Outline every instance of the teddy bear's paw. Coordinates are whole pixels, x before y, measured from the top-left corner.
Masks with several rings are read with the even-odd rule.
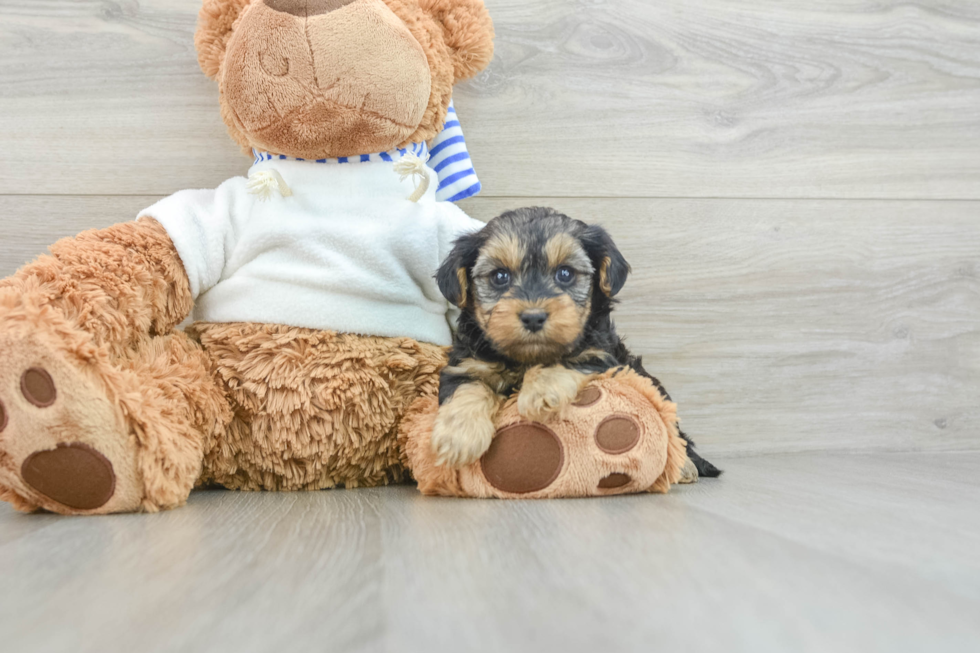
[[[431,443],[437,458],[437,465],[446,465],[456,468],[463,467],[479,459],[489,448],[495,432],[495,427],[491,416],[474,415],[452,410],[452,404],[447,404],[439,412],[434,426]]]
[[[136,448],[123,424],[122,416],[97,383],[87,372],[72,365],[62,352],[38,344],[45,338],[18,339],[0,334],[0,450],[0,496],[22,510],[44,509],[64,514],[90,514],[137,509],[140,481],[136,463]]]

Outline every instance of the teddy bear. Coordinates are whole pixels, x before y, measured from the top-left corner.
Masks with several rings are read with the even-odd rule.
[[[215,189],[183,190],[140,212],[136,220],[62,240],[0,284],[0,499],[20,510],[84,515],[173,509],[184,504],[194,486],[215,485],[238,490],[311,490],[376,486],[414,477],[423,493],[470,497],[535,498],[667,491],[671,484],[691,480],[689,460],[677,428],[674,405],[645,379],[623,370],[596,378],[566,415],[544,424],[527,423],[516,413],[516,396],[503,406],[491,448],[481,460],[459,469],[437,465],[430,439],[442,370],[452,336],[453,308],[441,294],[433,275],[458,236],[482,228],[452,203],[480,190],[451,101],[453,84],[483,70],[493,55],[493,26],[482,0],[204,0],[195,39],[201,70],[218,82],[221,113],[231,136],[255,161],[247,177],[234,177]]]
[[[481,71],[493,57],[493,26],[482,0],[204,0],[195,37],[200,66],[219,86],[221,114],[231,136],[256,161],[248,176],[229,179],[216,189],[180,191],[141,212],[136,220],[65,239],[0,283],[0,497],[22,511],[86,514],[165,510],[181,506],[195,486],[209,483],[240,490],[296,490],[372,486],[400,480],[405,474],[395,427],[415,399],[436,393],[453,317],[432,276],[457,234],[482,226],[450,202],[478,191],[451,106],[453,84]]]

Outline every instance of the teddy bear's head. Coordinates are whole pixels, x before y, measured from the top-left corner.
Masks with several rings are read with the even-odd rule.
[[[247,150],[251,148],[307,159],[340,157],[379,152],[430,139],[442,128],[454,82],[473,76],[488,64],[493,54],[493,26],[482,0],[204,0],[195,41],[202,71],[219,82],[222,114],[233,138]]]

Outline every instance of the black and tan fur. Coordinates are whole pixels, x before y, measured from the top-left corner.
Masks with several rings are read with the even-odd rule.
[[[494,433],[493,421],[498,408],[510,394],[520,389],[517,408],[525,418],[540,420],[570,404],[593,375],[618,367],[627,367],[650,379],[665,397],[670,398],[659,382],[643,369],[640,358],[632,355],[617,334],[610,313],[631,268],[603,227],[574,220],[549,208],[531,207],[504,213],[478,232],[459,238],[437,273],[438,286],[447,299],[462,310],[448,366],[441,373],[439,399],[440,407],[431,441],[441,463],[460,467],[476,460],[488,449]],[[690,439],[681,432],[699,476],[716,477],[721,471],[695,453]]]

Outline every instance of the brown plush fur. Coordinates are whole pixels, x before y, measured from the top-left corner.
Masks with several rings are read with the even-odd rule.
[[[315,490],[343,484],[348,487],[374,486],[402,479],[402,470],[394,433],[398,420],[418,396],[434,396],[438,390],[438,372],[445,363],[445,349],[406,338],[370,337],[272,325],[198,323],[193,328],[233,409],[235,419],[207,446],[202,481],[218,483],[228,488],[250,490]]]
[[[538,491],[520,494],[503,491],[490,484],[478,461],[460,469],[438,464],[430,440],[439,409],[437,398],[423,396],[411,406],[400,425],[398,436],[404,461],[424,494],[460,497],[543,498],[594,496],[640,492],[666,493],[671,485],[679,482],[687,459],[684,440],[679,436],[675,404],[663,398],[649,380],[631,371],[611,370],[596,378],[589,386],[600,389],[602,395],[595,403],[582,407],[570,406],[547,423],[564,447],[562,470],[548,487]],[[621,454],[608,454],[598,449],[593,435],[600,424],[611,415],[627,415],[643,426],[640,441],[630,450]],[[503,406],[495,421],[498,433],[509,426],[526,422],[517,411],[518,393]],[[621,487],[603,488],[598,485],[601,479],[616,473],[628,474],[632,480]]]
[[[202,7],[196,41],[202,70],[220,83],[221,112],[231,135],[248,153],[253,146],[279,154],[312,159],[345,156],[388,150],[435,137],[444,122],[454,83],[477,73],[489,63],[493,53],[493,25],[481,0],[356,0],[334,11],[305,16],[276,10],[263,0],[210,0]]]
[[[178,255],[164,229],[156,221],[144,220],[137,223],[124,223],[101,230],[86,231],[73,238],[66,238],[50,246],[51,255],[41,257],[20,269],[14,276],[0,280],[0,292],[7,291],[56,309],[80,330],[91,335],[96,344],[108,347],[113,354],[120,355],[144,342],[150,335],[168,333],[190,313],[192,303],[188,280]]]
[[[379,338],[258,324],[197,324],[185,334],[175,329],[193,309],[188,279],[172,242],[157,221],[145,219],[61,240],[45,255],[0,282],[0,497],[21,510],[45,509],[67,514],[162,510],[182,505],[194,484],[215,482],[237,489],[311,489],[376,485],[401,478],[403,472],[395,435],[399,419],[417,397],[435,397],[445,350],[404,338]],[[455,80],[476,74],[492,57],[492,24],[481,0],[362,0],[340,1],[274,0],[280,11],[260,0],[204,0],[195,41],[202,70],[221,84],[221,111],[233,136],[245,149],[255,146],[308,159],[373,152],[432,138],[442,126]],[[110,480],[106,502],[93,508],[72,508],[75,496],[29,482],[65,481],[64,475],[38,476],[40,453],[50,460],[71,447],[91,453]],[[41,406],[22,385],[28,370],[42,370],[57,392],[53,402]]]
[[[195,36],[195,43],[199,64],[202,70],[209,78],[214,79],[218,76],[228,40],[231,36],[234,24],[243,9],[249,4],[252,0],[204,0],[198,18],[198,26]]]
[[[485,68],[491,61],[493,54],[493,26],[482,0],[419,0],[419,7],[440,25],[446,43],[450,50],[456,81],[469,79]]]
[[[5,353],[5,376],[0,382],[0,398],[8,408],[19,407],[0,436],[0,457],[7,459],[0,474],[0,483],[7,496],[17,495],[16,504],[25,509],[40,507],[59,512],[74,512],[33,491],[19,479],[19,466],[32,451],[53,449],[58,443],[78,441],[92,446],[112,462],[118,488],[111,502],[91,512],[150,511],[182,505],[201,470],[204,433],[230,421],[229,407],[212,380],[208,362],[198,346],[173,328],[188,314],[191,305],[187,279],[174,248],[160,225],[151,219],[84,233],[53,245],[51,256],[43,256],[0,283],[0,347]],[[39,410],[26,403],[17,391],[16,379],[26,367],[40,366],[52,375],[59,396],[53,407]]]
[[[439,369],[445,364],[445,349],[406,338],[370,337],[260,324],[195,324],[188,335],[174,330],[191,306],[187,281],[176,252],[158,223],[148,219],[60,241],[53,250],[0,284],[0,348],[5,354],[0,393],[8,420],[0,436],[0,497],[19,509],[91,514],[139,510],[150,512],[182,505],[195,483],[215,482],[234,489],[298,490],[376,485],[400,479],[403,473],[394,434],[398,420],[415,398],[437,394]],[[32,452],[53,449],[65,441],[87,443],[111,460],[118,489],[110,502],[92,511],[69,509],[32,490],[20,477],[20,466]],[[60,393],[53,407],[37,410],[17,392],[21,372],[36,365],[50,372]]]

